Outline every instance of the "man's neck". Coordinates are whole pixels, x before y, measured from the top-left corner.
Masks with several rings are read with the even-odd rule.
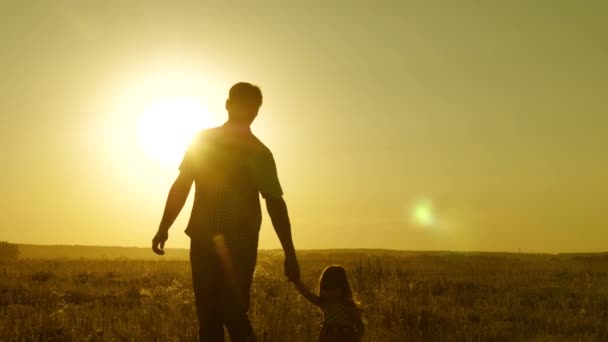
[[[251,132],[250,126],[251,125],[240,122],[232,120],[229,119],[224,125],[224,127],[228,128],[235,131],[242,132]]]

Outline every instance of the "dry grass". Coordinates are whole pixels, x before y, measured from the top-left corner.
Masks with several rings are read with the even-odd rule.
[[[522,340],[545,341],[608,341],[608,259],[605,255],[573,256],[434,253],[425,255],[406,253],[310,253],[300,257],[304,281],[313,288],[321,270],[328,264],[339,263],[346,266],[353,286],[364,309],[368,327],[366,341],[484,341],[513,341]],[[64,341],[188,341],[196,338],[196,322],[188,261],[75,260],[20,260],[0,264],[0,340],[5,341],[55,340]],[[319,313],[299,296],[281,274],[282,257],[277,253],[265,252],[260,255],[252,292],[251,319],[261,341],[314,341],[317,337]]]

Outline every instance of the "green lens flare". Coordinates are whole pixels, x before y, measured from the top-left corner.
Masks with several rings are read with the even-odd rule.
[[[435,219],[431,202],[427,200],[422,200],[417,202],[414,206],[412,215],[414,223],[421,226],[429,227],[435,225]]]

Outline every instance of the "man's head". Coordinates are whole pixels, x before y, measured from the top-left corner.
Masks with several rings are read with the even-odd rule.
[[[226,101],[226,108],[228,112],[229,120],[240,123],[250,125],[258,114],[258,111],[262,104],[262,94],[260,88],[249,83],[243,82],[238,82],[230,88],[228,99]]]

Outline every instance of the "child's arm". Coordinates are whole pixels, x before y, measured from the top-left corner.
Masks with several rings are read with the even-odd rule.
[[[305,298],[311,303],[318,306],[320,305],[320,300],[319,296],[316,295],[311,292],[305,287],[301,281],[294,282],[297,289],[304,298]]]

